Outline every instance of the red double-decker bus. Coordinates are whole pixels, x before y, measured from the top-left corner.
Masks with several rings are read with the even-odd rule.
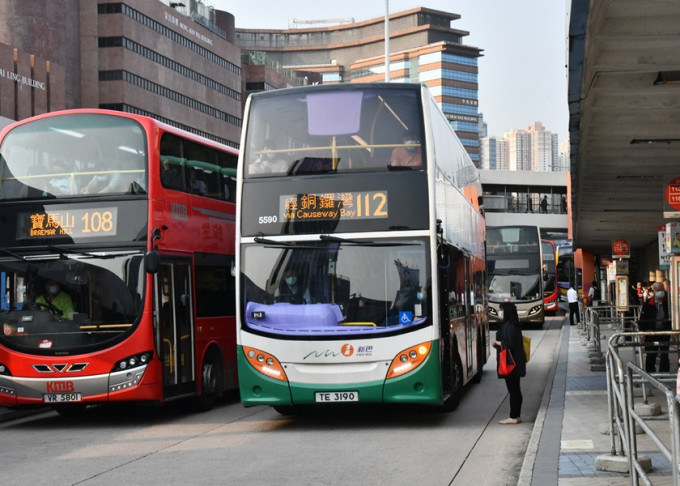
[[[48,404],[63,412],[81,411],[87,404],[120,401],[166,401],[193,396],[200,408],[206,408],[227,389],[237,386],[235,359],[234,244],[236,150],[161,123],[150,118],[119,112],[93,109],[56,112],[27,119],[6,127],[0,134],[0,265],[2,331],[0,335],[0,406]]]
[[[558,311],[559,298],[559,290],[556,277],[556,247],[554,241],[543,239],[541,240],[542,248],[543,286],[544,312],[554,314]]]

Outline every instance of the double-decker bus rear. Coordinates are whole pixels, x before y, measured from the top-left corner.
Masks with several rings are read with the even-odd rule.
[[[282,409],[296,405],[338,402],[417,403],[454,407],[466,382],[480,375],[488,354],[488,325],[485,314],[484,255],[483,251],[484,221],[477,205],[479,193],[478,176],[467,154],[424,87],[413,85],[358,84],[283,90],[255,95],[249,99],[239,168],[243,173],[237,226],[238,312],[238,363],[241,398],[245,405],[268,404]]]
[[[3,281],[2,330],[0,337],[0,406],[15,406],[41,403],[59,406],[61,411],[82,409],[89,403],[116,401],[162,401],[189,396],[199,397],[200,404],[205,407],[230,384],[235,387],[233,300],[227,298],[232,288],[234,198],[229,202],[229,183],[233,194],[237,152],[143,117],[101,110],[75,110],[44,115],[13,124],[2,132],[0,150],[0,273]],[[163,161],[172,160],[178,175],[174,187],[165,176]],[[211,290],[215,304],[200,295]],[[198,177],[204,185],[191,183]]]

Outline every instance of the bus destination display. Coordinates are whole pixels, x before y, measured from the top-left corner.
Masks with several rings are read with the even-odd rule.
[[[106,236],[115,236],[117,231],[117,207],[103,207],[94,209],[88,208],[81,209],[63,208],[53,210],[48,208],[43,211],[19,212],[17,216],[17,239],[57,238],[61,237],[84,238]]]
[[[279,213],[283,221],[308,220],[369,219],[388,218],[388,195],[386,189],[376,191],[346,192],[334,192],[319,194],[281,195],[279,205]]]

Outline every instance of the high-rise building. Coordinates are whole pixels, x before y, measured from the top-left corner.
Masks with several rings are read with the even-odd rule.
[[[453,21],[460,19],[460,15],[421,7],[389,14],[390,82],[416,82],[426,84],[475,163],[480,161],[478,97],[478,59],[481,55],[482,49],[465,45],[462,39],[470,33],[450,27]],[[361,22],[354,22],[328,27],[276,30],[236,29],[235,43],[246,51],[262,51],[286,68],[320,73],[324,84],[342,82],[368,82],[385,80],[385,24],[383,16]]]
[[[167,123],[231,146],[238,146],[241,129],[241,51],[234,43],[234,16],[226,12],[217,11],[202,2],[181,2],[138,0],[128,0],[124,2],[64,0],[57,2],[48,0],[2,1],[0,20],[0,44],[17,48],[19,52],[30,53],[41,60],[35,66],[33,75],[29,74],[30,63],[22,59],[21,75],[40,83],[46,76],[45,60],[49,61],[65,88],[60,96],[50,100],[52,107],[48,111],[58,108],[106,108],[147,115]],[[20,119],[30,115],[31,98],[19,99],[25,106],[17,111]],[[37,99],[42,104],[42,92],[36,92]]]
[[[516,129],[504,134],[504,138],[507,140],[508,146],[508,170],[515,170],[519,171],[528,170],[532,170],[531,163],[531,139],[529,134],[526,130]]]
[[[510,163],[509,144],[508,140],[504,139],[497,139],[496,148],[497,146],[497,169],[502,170],[510,170]]]
[[[484,115],[480,112],[478,118],[479,130],[479,134],[480,140],[486,137],[488,137],[488,125],[484,119]]]
[[[480,140],[480,168],[487,170],[495,170],[499,169],[498,158],[498,142],[496,137],[485,137]]]
[[[511,170],[554,171],[559,170],[558,135],[549,131],[545,130],[541,122],[535,122],[523,129],[516,129],[505,133],[502,138],[488,137],[482,140],[482,168],[495,168],[499,170]],[[494,151],[492,140],[495,140],[495,152]],[[491,158],[495,153],[495,161]]]
[[[537,171],[553,171],[557,165],[558,161],[558,151],[557,134],[545,130],[541,122],[534,122],[525,129],[530,136],[531,152],[531,170]]]
[[[569,140],[564,140],[560,145],[560,149],[558,159],[558,165],[556,171],[570,172],[570,145]]]

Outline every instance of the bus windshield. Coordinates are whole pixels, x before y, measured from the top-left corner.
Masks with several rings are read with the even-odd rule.
[[[425,240],[381,240],[377,242],[364,240],[295,243],[262,242],[245,246],[243,254],[242,275],[244,326],[254,332],[293,337],[323,336],[332,338],[350,335],[394,333],[417,328],[428,323],[431,312],[428,296],[431,284],[427,248]]]
[[[30,123],[17,126],[7,133],[0,148],[0,200],[47,199],[70,197],[89,194],[145,194],[147,185],[146,166],[145,162],[147,151],[144,132],[141,126],[131,119],[102,114],[73,114],[65,116],[51,117],[35,120]]]
[[[2,324],[1,343],[12,349],[34,353],[73,354],[109,345],[135,326],[141,316],[144,284],[143,255],[139,252],[84,254],[60,252],[55,249],[56,254],[44,259],[32,258],[28,260],[18,256],[0,261],[0,271],[2,290],[1,308]]]
[[[318,89],[311,91],[291,89],[289,94],[276,93],[276,97],[254,96],[251,100],[244,152],[245,178],[301,174],[373,170],[413,170],[422,168],[425,150],[422,134],[422,111],[419,91],[412,88],[339,88],[334,85],[332,90]]]
[[[537,228],[528,226],[516,226],[512,227],[487,227],[487,261],[489,289],[489,300],[498,302],[508,299],[512,302],[531,301],[543,298],[541,263],[541,251]]]

